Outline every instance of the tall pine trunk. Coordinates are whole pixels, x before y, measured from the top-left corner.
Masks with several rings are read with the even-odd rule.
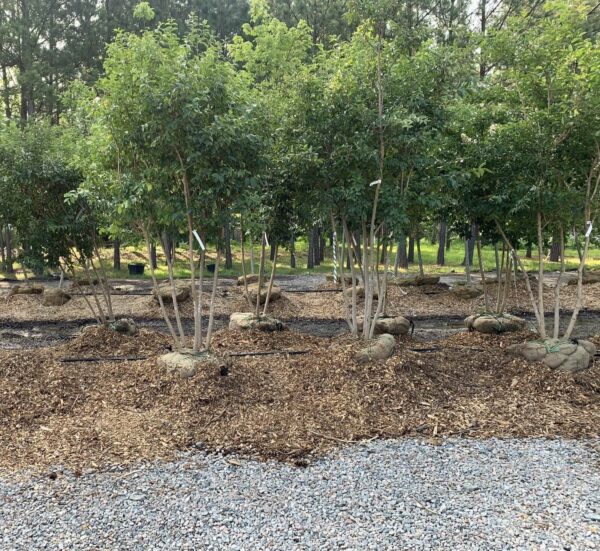
[[[525,258],[530,259],[532,258],[532,242],[530,241],[528,241],[526,245],[526,253]]]
[[[325,234],[323,228],[319,228],[319,264],[324,261],[325,257],[325,253],[326,243]]]
[[[121,270],[121,259],[120,246],[120,242],[118,239],[114,241],[113,246],[113,268],[116,272],[117,271]]]
[[[560,238],[559,238],[555,236],[553,238],[551,247],[549,260],[552,262],[559,262],[561,258],[560,257],[560,252],[561,248],[560,243]]]
[[[321,262],[321,256],[320,247],[321,243],[319,227],[316,224],[313,228],[313,260],[314,266],[319,266]]]
[[[398,242],[394,268],[394,275],[398,276],[398,271],[400,268],[404,269],[408,269],[407,249],[406,244],[406,236],[402,234]]]
[[[409,238],[408,252],[407,257],[407,263],[414,263],[414,249],[415,241],[414,239],[411,235]]]
[[[290,268],[295,269],[296,267],[296,260],[295,239],[295,235],[293,232],[292,235],[290,239]]]
[[[314,233],[311,229],[307,236],[308,240],[307,267],[307,269],[313,269],[315,265],[314,262]]]
[[[157,255],[156,244],[153,240],[150,245],[150,261],[152,269],[156,270],[158,266],[157,259]]]
[[[424,276],[424,271],[423,260],[422,256],[420,242],[421,244],[421,238],[420,236],[416,238],[417,257],[418,259],[419,274],[420,276]]]
[[[468,263],[471,267],[473,265],[474,253],[476,243],[477,235],[477,228],[475,224],[471,224],[471,236],[467,240],[467,245],[465,249],[465,255],[463,259],[462,265],[466,266],[468,259]]]
[[[445,255],[446,239],[447,225],[445,221],[442,221],[440,224],[438,238],[438,243],[437,264],[441,266],[445,266]]]
[[[8,225],[5,230],[5,236],[6,258],[6,272],[10,274],[14,274],[14,265],[13,267],[14,261],[13,252],[12,235],[12,231]]]

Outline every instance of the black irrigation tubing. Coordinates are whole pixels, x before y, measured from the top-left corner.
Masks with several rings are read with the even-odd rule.
[[[283,287],[282,286],[282,290],[283,292],[292,293],[334,293],[332,292],[338,293],[342,291],[341,289],[287,289]]]
[[[298,355],[307,354],[311,352],[310,350],[277,350],[273,351],[264,351],[248,352],[230,353],[225,356],[232,357],[256,356],[275,355],[279,354],[294,355]]]
[[[72,357],[62,358],[60,361],[64,363],[89,362],[117,361],[134,361],[145,360],[148,358],[145,356],[121,357],[88,357],[78,358]]]

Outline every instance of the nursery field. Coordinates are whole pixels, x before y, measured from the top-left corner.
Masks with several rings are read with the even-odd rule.
[[[465,268],[463,263],[465,252],[464,243],[455,240],[445,254],[446,260],[444,266],[436,264],[438,245],[424,240],[421,245],[424,266],[427,273],[440,274],[459,272],[464,274]],[[333,263],[330,245],[326,247],[325,257],[319,266],[307,269],[308,245],[304,240],[295,243],[296,268],[290,268],[290,252],[284,249],[279,251],[277,273],[285,275],[320,273],[332,273]],[[112,249],[103,249],[103,256],[110,276],[117,278],[131,278],[127,272],[127,262],[148,263],[147,255],[143,253],[141,248],[125,247],[122,253],[122,270],[111,269],[112,261]],[[182,248],[177,250],[177,259],[174,267],[177,277],[189,277],[189,260],[187,260],[187,250]],[[242,258],[240,246],[235,243],[232,247],[233,265],[231,269],[221,269],[222,275],[238,275],[242,273]],[[565,262],[567,270],[576,270],[580,260],[574,247],[567,247],[565,251]],[[495,267],[495,252],[493,247],[482,247],[483,264],[488,271]],[[586,263],[589,269],[600,269],[600,249],[590,248]],[[537,248],[532,251],[533,259],[527,259],[525,249],[518,251],[523,259],[526,270],[537,270]],[[162,277],[167,277],[166,261],[160,251],[157,255],[158,265],[157,274]],[[399,273],[417,273],[419,268],[416,260],[410,263],[408,270],[400,268]],[[560,263],[547,261],[546,269],[551,271],[560,269]],[[250,273],[251,264],[249,258],[250,253],[247,246],[245,253],[246,272]],[[253,250],[256,267],[260,256],[260,247],[255,245]],[[214,262],[217,253],[208,253],[206,258]],[[272,264],[270,258],[265,261],[266,270],[270,271]],[[397,247],[393,246],[390,251],[392,258],[396,253]],[[473,270],[477,270],[477,260],[475,256]],[[150,277],[146,270],[144,278]]]
[[[227,329],[230,314],[247,308],[242,287],[224,277],[217,289],[213,351],[225,363],[227,375],[215,367],[200,370],[191,378],[173,377],[157,366],[157,360],[172,344],[148,281],[111,281],[114,315],[133,319],[140,331],[133,337],[93,325],[82,296],[76,295],[64,306],[42,306],[42,295],[8,295],[12,284],[2,283],[0,301],[0,440],[2,469],[47,469],[58,463],[79,470],[174,456],[181,451],[197,447],[306,465],[330,449],[359,441],[412,435],[435,441],[450,436],[477,438],[542,436],[547,437],[598,438],[600,422],[600,391],[598,366],[576,374],[564,373],[504,353],[507,345],[536,337],[526,329],[518,333],[486,335],[466,331],[462,318],[483,309],[483,298],[459,299],[450,292],[447,283],[460,276],[451,274],[434,286],[404,287],[389,285],[388,314],[406,316],[415,324],[413,333],[398,337],[392,357],[362,366],[354,357],[361,343],[348,334],[341,291],[322,276],[280,276],[281,297],[270,305],[269,314],[282,321],[287,330],[268,333]],[[587,301],[575,334],[600,345],[600,284],[586,285]],[[521,282],[509,292],[506,310],[533,322],[524,286]],[[576,285],[562,285],[563,309],[572,309],[576,299]],[[194,325],[190,300],[179,304],[185,326]],[[544,291],[551,312],[553,290],[550,284]],[[488,283],[491,296],[496,284]]]
[[[135,0],[131,2],[22,0],[4,3],[0,20],[0,386],[0,549],[66,549],[347,550],[600,549],[600,132],[600,4],[595,0],[456,2],[368,0]]]
[[[113,248],[101,248],[101,253],[108,276],[115,279],[150,279],[148,255],[142,246],[124,246],[120,248],[121,270],[113,269]],[[290,252],[284,248],[280,250],[278,255],[277,274],[286,275],[330,274],[334,268],[330,245],[326,246],[324,260],[313,268],[307,268],[308,244],[304,239],[295,242],[296,268],[290,268]],[[441,266],[436,264],[438,245],[423,239],[421,246],[425,272],[434,274],[465,273],[465,267],[463,263],[465,252],[464,243],[454,240],[445,253],[445,264]],[[175,254],[174,273],[177,278],[189,277],[190,271],[186,248],[178,247]],[[225,276],[236,276],[242,274],[242,256],[239,244],[233,242],[232,247],[233,266],[230,270],[220,266],[220,273]],[[566,247],[565,252],[566,270],[573,271],[577,269],[579,262],[577,251],[574,247]],[[486,270],[493,270],[496,262],[494,248],[490,246],[482,246],[483,263]],[[600,249],[591,247],[587,256],[586,265],[591,270],[600,268]],[[525,248],[518,251],[528,271],[537,271],[537,249],[533,247],[531,259],[526,258]],[[158,247],[156,275],[163,280],[168,276],[164,253]],[[10,274],[0,271],[0,280],[13,279],[24,280],[19,264],[15,263],[16,272]],[[145,271],[143,275],[129,275],[127,266],[130,263],[144,263]],[[407,270],[399,268],[399,273],[417,273],[419,268],[415,258]],[[245,264],[247,272],[251,271],[250,249],[247,243],[245,253]],[[560,262],[553,262],[547,260],[545,264],[547,271],[560,270]],[[257,269],[260,256],[260,247],[256,244],[252,249]],[[208,251],[206,255],[207,263],[215,261],[216,253]],[[264,263],[267,271],[273,266],[268,256]],[[392,258],[396,255],[397,248],[395,244],[390,251]],[[478,270],[476,253],[475,253],[473,272]],[[82,273],[80,267],[77,272]]]

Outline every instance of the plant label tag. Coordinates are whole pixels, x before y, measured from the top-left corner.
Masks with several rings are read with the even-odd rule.
[[[586,238],[590,237],[592,231],[593,225],[591,221],[588,221],[587,224],[588,224],[588,228],[586,233],[585,236]]]
[[[381,179],[378,179],[374,181],[369,184],[369,187],[375,186],[376,185],[381,184]]]
[[[266,232],[264,232],[264,238],[266,246],[268,247],[270,246],[269,243],[268,238]]]
[[[198,241],[200,247],[204,252],[205,250],[205,246],[197,231],[195,230],[193,230],[193,234],[197,241]]]

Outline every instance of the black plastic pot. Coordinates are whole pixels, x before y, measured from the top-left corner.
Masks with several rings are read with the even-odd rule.
[[[145,264],[141,263],[132,263],[128,264],[128,271],[129,275],[142,275],[144,274]]]

